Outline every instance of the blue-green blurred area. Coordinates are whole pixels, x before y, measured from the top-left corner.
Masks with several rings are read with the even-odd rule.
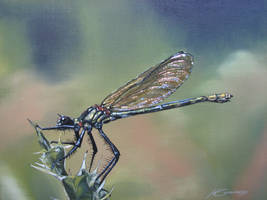
[[[154,199],[193,199],[253,199],[262,200],[267,199],[266,185],[267,153],[267,95],[266,91],[267,81],[267,2],[263,0],[216,0],[198,1],[194,0],[166,1],[161,0],[133,1],[114,0],[110,1],[82,0],[78,1],[64,0],[49,0],[45,1],[27,0],[0,0],[0,144],[0,199],[49,199],[53,197],[64,200],[64,193],[56,180],[31,168],[29,164],[36,161],[38,157],[32,153],[40,150],[35,133],[25,119],[29,118],[45,126],[55,125],[56,114],[61,113],[75,117],[88,107],[101,101],[105,96],[143,71],[171,55],[181,50],[189,52],[195,56],[195,66],[189,80],[176,92],[167,101],[228,91],[234,95],[233,100],[226,104],[201,104],[174,110],[116,121],[105,126],[104,130],[122,153],[120,160],[107,180],[107,188],[115,187],[111,199]],[[238,194],[216,197],[208,194],[220,189],[231,191],[248,191],[243,195]],[[75,168],[79,168],[78,158],[72,157],[68,162]],[[100,155],[96,160],[105,160],[102,145],[99,144]],[[81,150],[74,155],[78,157],[83,154]],[[56,139],[59,133],[51,133]]]

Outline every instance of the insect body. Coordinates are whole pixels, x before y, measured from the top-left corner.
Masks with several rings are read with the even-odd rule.
[[[93,128],[97,129],[99,133],[110,147],[111,150],[114,156],[99,175],[98,178],[102,177],[102,182],[118,161],[120,155],[119,151],[116,147],[110,140],[104,132],[102,128],[103,124],[122,118],[129,117],[135,115],[156,112],[185,106],[203,102],[225,103],[231,99],[232,95],[228,93],[223,93],[207,96],[203,96],[175,101],[159,105],[159,103],[172,94],[176,89],[182,85],[185,80],[189,77],[193,64],[193,56],[188,53],[181,51],[163,61],[159,64],[150,68],[134,79],[130,81],[120,88],[106,97],[101,104],[92,106],[87,109],[77,118],[72,118],[67,116],[59,115],[59,119],[54,127],[43,128],[39,126],[38,127],[43,130],[62,130],[71,129],[75,132],[76,142],[64,143],[73,145],[73,148],[67,153],[63,159],[67,158],[81,146],[85,133],[87,133],[91,141],[93,149],[93,153],[90,165],[90,169],[91,169],[95,156],[98,150],[91,131]]]

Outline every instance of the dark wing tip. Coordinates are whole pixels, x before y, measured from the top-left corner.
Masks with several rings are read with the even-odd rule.
[[[193,55],[184,51],[180,51],[178,52],[172,56],[170,57],[172,58],[177,59],[181,59],[188,60],[186,61],[192,65],[194,64],[194,59]]]

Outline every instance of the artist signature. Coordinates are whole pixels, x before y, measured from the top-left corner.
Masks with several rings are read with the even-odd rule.
[[[237,195],[242,196],[247,194],[249,192],[246,190],[240,190],[232,191],[228,189],[224,188],[225,189],[216,189],[211,192],[211,193],[206,196],[206,200],[211,198],[212,197],[222,197],[228,195]]]

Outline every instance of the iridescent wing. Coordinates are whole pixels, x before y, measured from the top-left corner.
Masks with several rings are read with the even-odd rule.
[[[130,81],[126,84],[105,98],[101,104],[102,106],[106,107],[112,111],[121,111],[138,109],[151,106],[160,102],[165,98],[172,94],[178,87],[182,85],[184,81],[188,78],[192,68],[193,64],[193,56],[188,53],[185,53],[181,51],[163,61],[159,64],[150,68],[146,71],[141,74],[136,78]]]

